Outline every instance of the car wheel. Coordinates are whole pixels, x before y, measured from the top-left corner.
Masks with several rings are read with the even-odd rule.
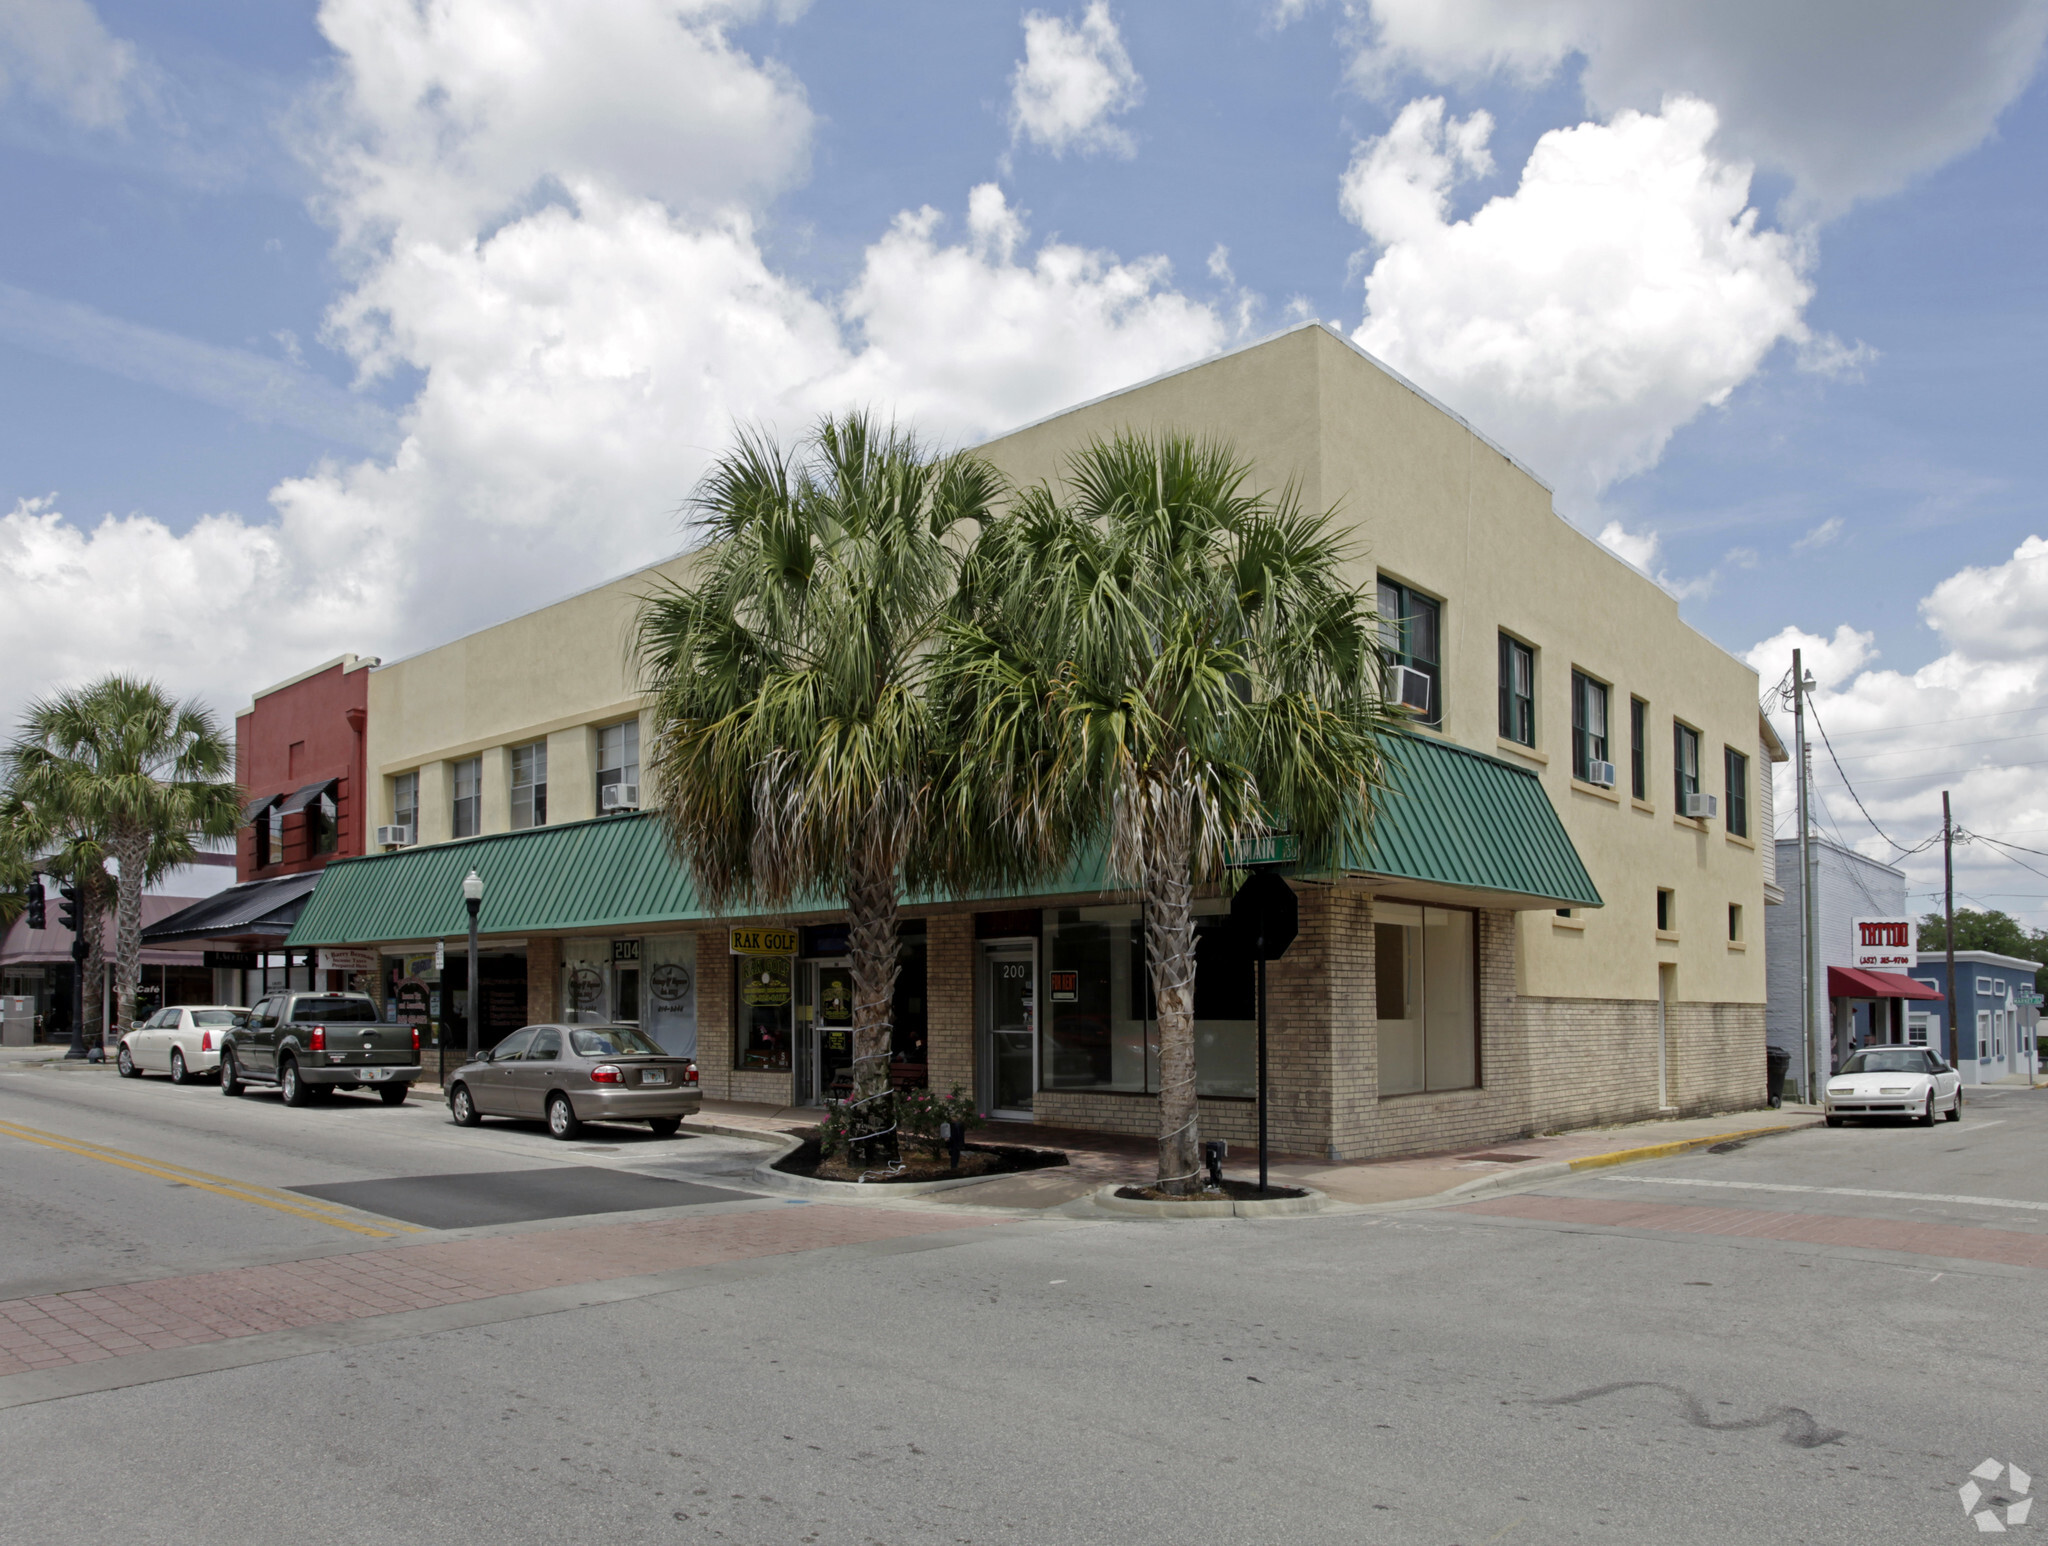
[[[450,1106],[452,1118],[456,1125],[471,1127],[480,1125],[481,1117],[465,1084],[457,1084],[450,1093]]]
[[[401,1105],[406,1101],[409,1087],[406,1083],[382,1084],[378,1090],[380,1100],[387,1106]]]
[[[1832,1114],[1827,1114],[1824,1119],[1826,1126],[1830,1128],[1840,1128],[1843,1124],[1845,1118]]]
[[[119,1047],[116,1060],[118,1073],[124,1078],[139,1078],[141,1072],[135,1063],[129,1045],[124,1041]]]
[[[551,1135],[559,1140],[572,1140],[580,1134],[582,1126],[566,1096],[558,1092],[549,1096],[546,1108],[547,1127]]]
[[[1934,1127],[1936,1120],[1936,1106],[1934,1093],[1930,1090],[1924,1110],[1916,1119],[1919,1124],[1930,1129]]]
[[[676,1136],[682,1124],[680,1118],[665,1117],[663,1118],[649,1118],[647,1124],[651,1132],[658,1137],[666,1138]]]
[[[189,1076],[182,1049],[174,1049],[171,1056],[169,1070],[170,1081],[175,1085],[182,1085],[188,1082]]]
[[[238,1077],[236,1059],[231,1050],[223,1049],[220,1060],[219,1071],[220,1092],[227,1097],[239,1096],[245,1088]]]
[[[1951,1107],[1944,1115],[1946,1120],[1952,1122],[1959,1122],[1961,1118],[1963,1109],[1963,1098],[1959,1087],[1956,1092]]]
[[[286,1058],[280,1068],[279,1081],[284,1104],[290,1107],[302,1107],[308,1105],[311,1099],[310,1087],[303,1078],[294,1059]]]

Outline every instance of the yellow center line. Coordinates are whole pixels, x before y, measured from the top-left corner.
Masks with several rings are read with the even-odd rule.
[[[0,1134],[178,1183],[373,1238],[391,1238],[400,1233],[418,1233],[417,1227],[393,1221],[380,1227],[354,1221],[329,1204],[181,1166],[0,1120]]]

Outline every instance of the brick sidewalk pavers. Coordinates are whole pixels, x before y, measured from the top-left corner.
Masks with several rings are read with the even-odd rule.
[[[2034,1268],[2048,1268],[2048,1235],[1981,1226],[1906,1222],[1866,1217],[1745,1209],[1686,1204],[1662,1204],[1525,1194],[1460,1205],[1449,1211],[1550,1222],[1792,1241],[1801,1243],[1865,1248]]]
[[[0,1302],[0,1376],[297,1328],[733,1261],[960,1229],[998,1227],[1003,1221],[819,1202],[701,1217],[681,1217],[390,1247],[316,1259],[198,1274]]]

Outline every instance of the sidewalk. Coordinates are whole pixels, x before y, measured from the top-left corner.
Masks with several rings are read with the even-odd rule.
[[[1760,1133],[1787,1131],[1819,1123],[1818,1107],[1788,1106],[1698,1119],[1655,1121],[1508,1141],[1407,1158],[1332,1164],[1301,1156],[1273,1154],[1268,1176],[1281,1184],[1315,1187],[1339,1202],[1369,1205],[1409,1202],[1439,1196],[1499,1176],[1501,1185],[1513,1185],[1517,1176],[1562,1174],[1562,1167],[1581,1169],[1653,1158]],[[1018,1122],[989,1120],[972,1130],[970,1141],[1064,1150],[1069,1165],[926,1196],[922,1202],[1030,1209],[1056,1208],[1107,1184],[1141,1184],[1157,1176],[1155,1140]],[[701,1115],[685,1124],[740,1135],[779,1135],[816,1123],[821,1111],[706,1099]],[[1257,1179],[1257,1150],[1234,1144],[1224,1172],[1233,1179]]]

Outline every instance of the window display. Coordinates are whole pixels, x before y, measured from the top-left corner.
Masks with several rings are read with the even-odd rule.
[[[1385,1096],[1474,1087],[1478,1083],[1475,914],[1465,911],[1377,901],[1373,904],[1379,1058],[1379,1094]]]
[[[742,1071],[790,1071],[794,1018],[791,956],[734,956],[733,960],[737,986],[738,1028],[735,1066]]]

